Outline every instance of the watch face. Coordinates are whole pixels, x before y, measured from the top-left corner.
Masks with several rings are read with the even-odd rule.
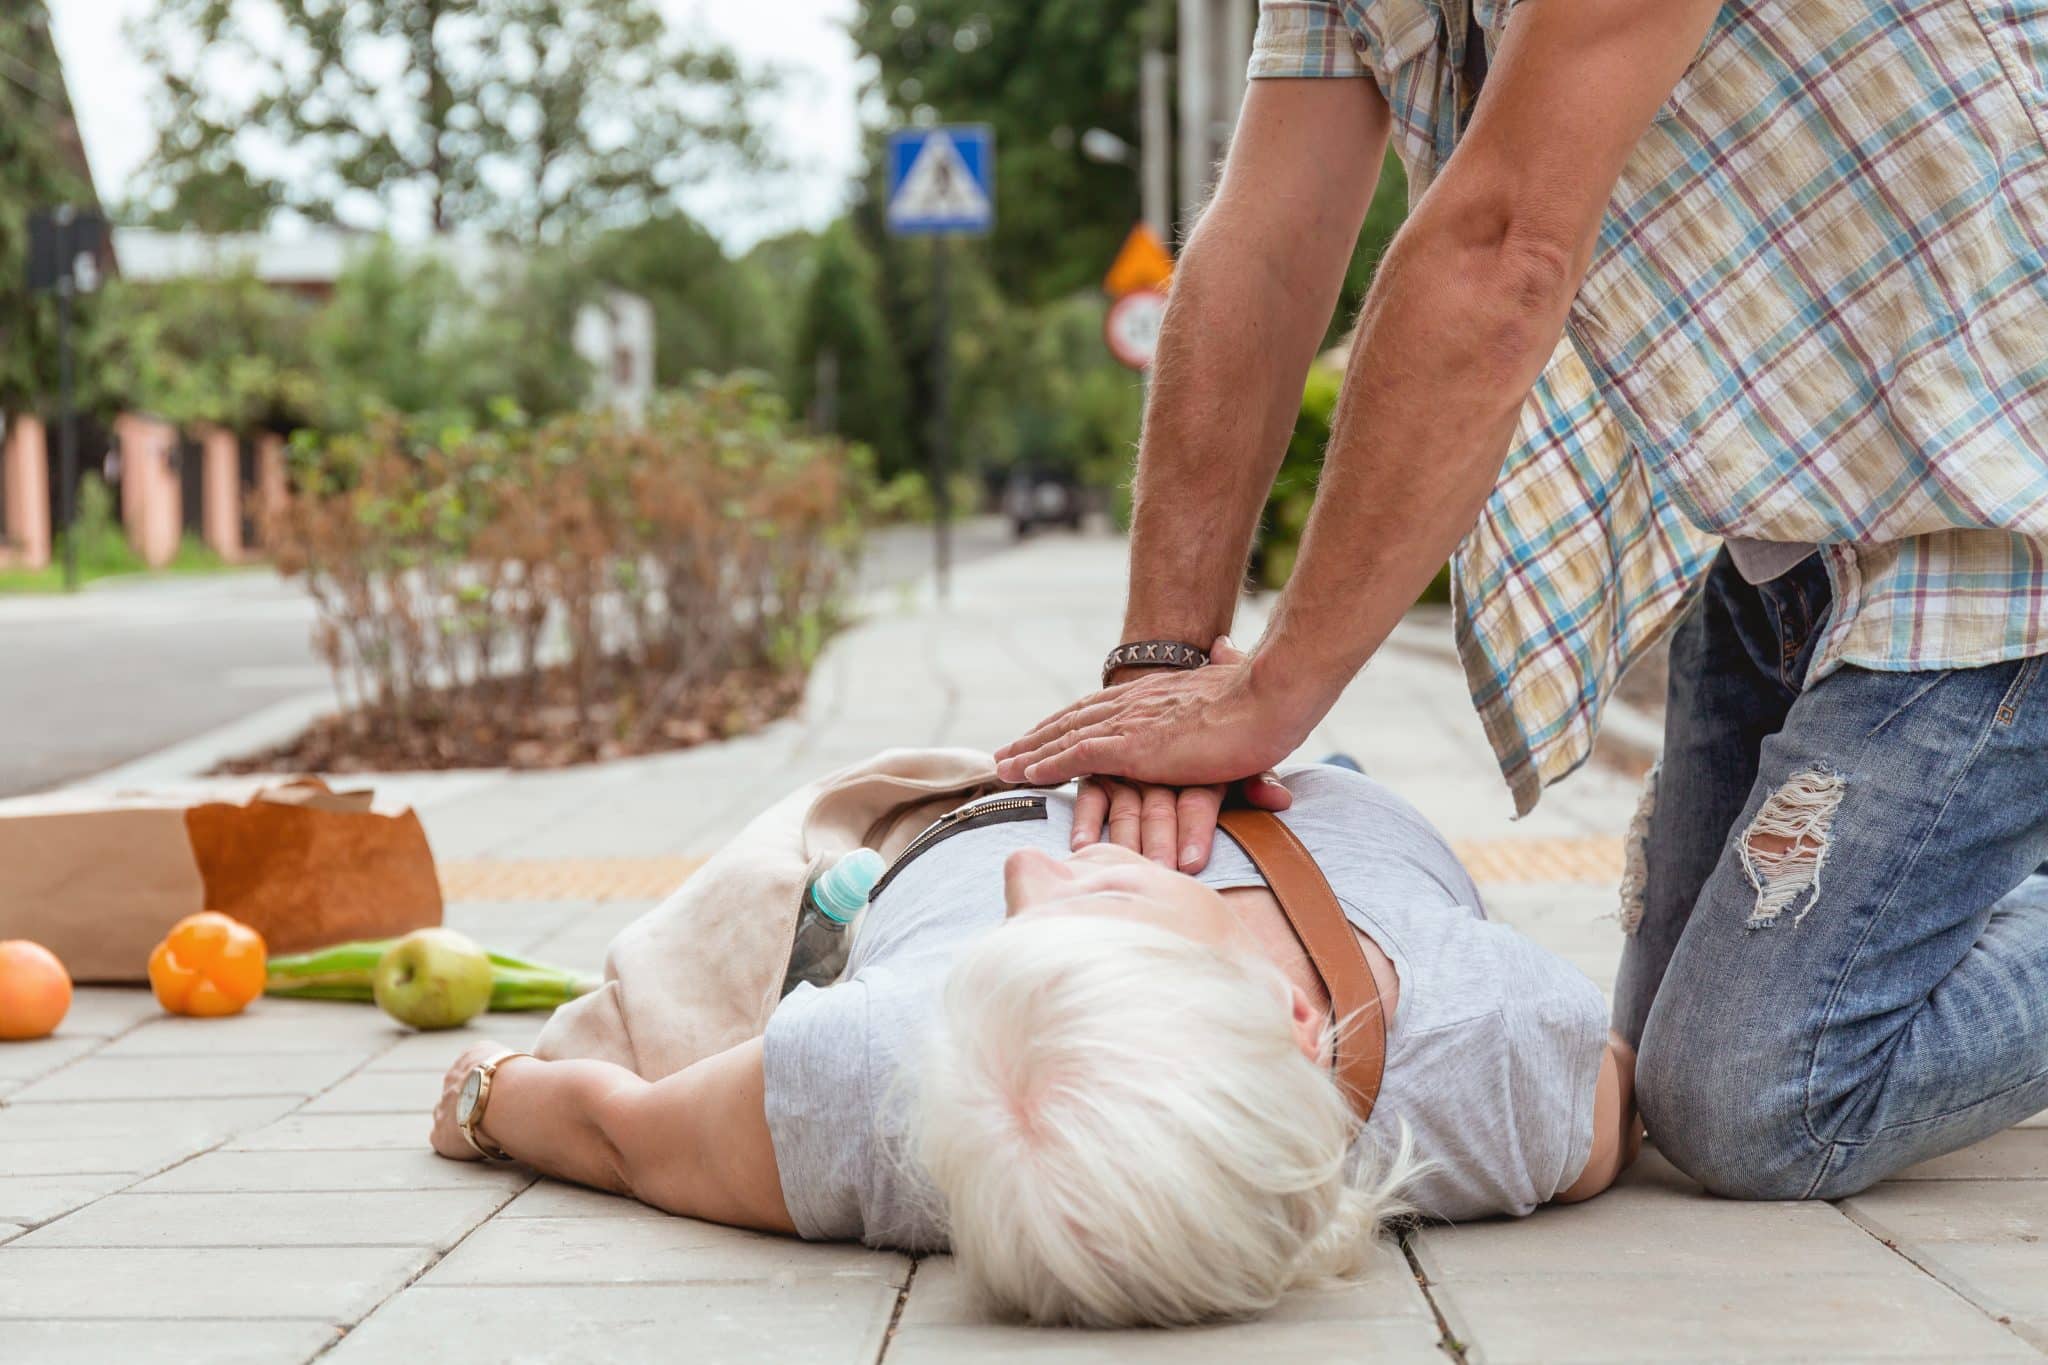
[[[474,1112],[481,1088],[482,1073],[480,1068],[473,1068],[465,1079],[458,1101],[457,1118],[459,1123],[466,1123]]]

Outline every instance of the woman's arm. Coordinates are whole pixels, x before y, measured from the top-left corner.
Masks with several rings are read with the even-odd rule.
[[[513,1058],[497,1068],[480,1131],[489,1142],[547,1175],[633,1197],[667,1212],[754,1229],[795,1233],[784,1199],[764,1106],[763,1042],[756,1037],[654,1083],[622,1068],[598,1061]],[[505,1050],[489,1043],[470,1049],[451,1067],[435,1110],[432,1143],[438,1153],[456,1159],[477,1159],[456,1123],[456,1100],[471,1069]]]
[[[1635,1051],[1617,1035],[1611,1034],[1596,1088],[1593,1150],[1586,1167],[1572,1185],[1555,1197],[1554,1203],[1571,1203],[1590,1198],[1606,1190],[1637,1158],[1644,1132],[1633,1094]]]

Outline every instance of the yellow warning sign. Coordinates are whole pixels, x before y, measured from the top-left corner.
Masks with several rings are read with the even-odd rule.
[[[1149,225],[1142,222],[1135,226],[1127,236],[1103,282],[1103,288],[1113,298],[1119,298],[1140,290],[1165,289],[1173,273],[1173,258]]]

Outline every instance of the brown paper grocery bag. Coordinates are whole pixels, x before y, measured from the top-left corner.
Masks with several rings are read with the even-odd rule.
[[[206,908],[226,913],[261,932],[272,953],[298,952],[340,942],[391,936],[441,922],[443,905],[435,867],[423,828],[411,809],[391,816],[371,810],[368,792],[336,798],[322,793],[265,793],[246,805],[211,803],[192,807],[184,813],[191,849],[203,882]]]
[[[257,928],[273,952],[298,951],[359,938],[382,937],[441,922],[442,903],[430,849],[417,817],[411,810],[378,811],[370,792],[334,793],[316,779],[270,779],[137,793],[75,792],[0,801],[0,938],[29,938],[52,950],[80,983],[144,982],[149,952],[175,920],[203,909],[218,909]]]
[[[0,939],[29,938],[54,952],[78,982],[121,982],[145,980],[149,952],[171,923],[203,908],[203,886],[179,809],[138,806],[66,809],[66,803],[45,803],[40,811],[28,803],[0,803]]]

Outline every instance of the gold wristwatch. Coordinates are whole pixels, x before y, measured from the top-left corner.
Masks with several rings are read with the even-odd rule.
[[[509,1153],[491,1143],[481,1130],[491,1094],[495,1071],[506,1061],[532,1055],[524,1052],[506,1052],[473,1067],[465,1080],[458,1099],[456,1115],[459,1129],[467,1142],[483,1158],[494,1161],[513,1161]]]

